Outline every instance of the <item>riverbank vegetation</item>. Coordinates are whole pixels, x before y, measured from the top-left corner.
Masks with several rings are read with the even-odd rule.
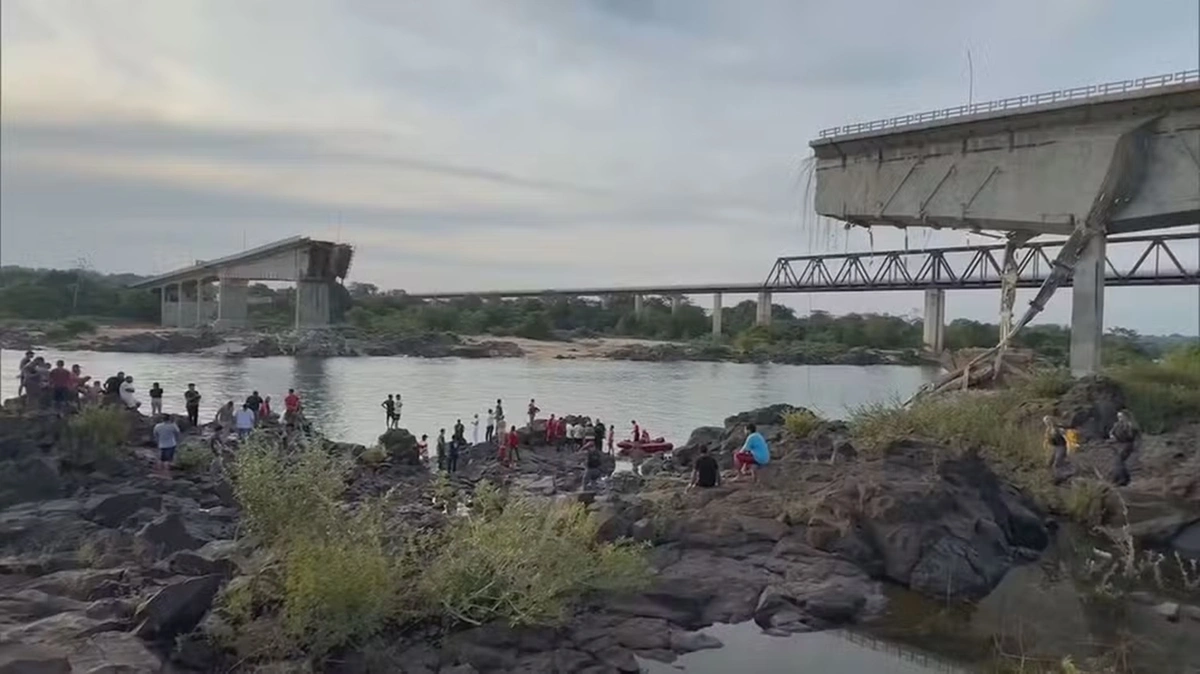
[[[220,603],[221,616],[229,624],[230,645],[243,657],[321,656],[343,646],[358,645],[383,632],[430,623],[445,626],[501,621],[513,625],[552,625],[566,618],[573,603],[594,591],[615,591],[638,588],[649,579],[649,567],[639,546],[598,542],[597,523],[581,505],[505,496],[491,487],[478,488],[473,506],[465,516],[447,512],[448,524],[434,530],[418,530],[395,516],[389,495],[348,504],[343,499],[350,460],[312,447],[287,456],[262,440],[253,439],[238,454],[234,468],[234,485],[251,539],[261,545],[256,572],[228,586]]]
[[[1052,369],[1002,389],[957,393],[919,400],[908,406],[896,404],[869,405],[856,410],[849,421],[852,434],[870,451],[884,451],[893,442],[907,438],[924,438],[957,452],[978,450],[995,467],[1045,505],[1087,523],[1096,520],[1098,490],[1080,487],[1077,493],[1061,493],[1055,489],[1046,468],[1049,456],[1043,442],[1042,416],[1055,414],[1056,401],[1073,385],[1068,373]],[[1142,362],[1109,368],[1106,374],[1122,388],[1127,405],[1145,432],[1165,433],[1200,418],[1200,348],[1186,347],[1169,353],[1158,362]]]

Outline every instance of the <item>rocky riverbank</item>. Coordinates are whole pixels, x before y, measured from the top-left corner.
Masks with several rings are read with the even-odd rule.
[[[830,345],[781,344],[743,352],[726,344],[661,342],[618,338],[589,338],[542,341],[514,338],[492,338],[439,333],[388,336],[367,334],[345,326],[325,330],[260,332],[250,331],[219,332],[208,329],[194,330],[102,327],[91,333],[65,337],[37,326],[11,326],[0,328],[0,349],[48,348],[83,351],[174,354],[191,353],[216,356],[254,358],[276,356],[322,357],[401,356],[429,358],[489,358],[602,359],[647,362],[675,362],[682,361],[836,365],[915,365],[935,363],[917,350],[887,350]]]
[[[252,583],[275,562],[263,558],[260,540],[245,533],[242,509],[227,474],[237,449],[211,456],[204,436],[190,431],[180,473],[170,480],[148,477],[152,456],[147,420],[131,413],[125,447],[101,452],[68,423],[49,415],[19,415],[9,406],[0,416],[0,672],[322,671],[343,673],[637,672],[637,657],[671,661],[680,654],[721,645],[693,631],[714,623],[753,621],[773,635],[870,624],[888,611],[889,588],[903,588],[947,604],[978,601],[993,591],[1013,569],[1038,559],[1055,536],[1051,515],[998,476],[978,454],[906,437],[881,447],[865,447],[842,422],[822,422],[801,435],[786,430],[791,406],[779,405],[731,416],[720,426],[701,428],[668,456],[634,457],[641,474],[622,472],[606,457],[599,486],[583,488],[583,457],[538,445],[539,428],[522,429],[523,455],[513,468],[500,466],[491,447],[473,446],[460,459],[460,471],[449,480],[438,479],[419,461],[413,437],[403,430],[382,435],[378,449],[313,439],[325,453],[352,461],[342,497],[348,505],[386,496],[389,516],[413,531],[437,531],[464,515],[449,502],[469,503],[484,483],[527,497],[586,505],[601,539],[642,541],[653,572],[646,585],[632,592],[589,594],[555,625],[514,627],[498,622],[427,621],[390,631],[379,642],[338,650],[312,668],[301,653],[250,660],[232,650],[226,611],[231,593]],[[1147,493],[1159,509],[1127,514],[1126,527],[1138,528],[1139,549],[1186,553],[1200,515],[1199,470],[1186,476],[1169,466],[1194,466],[1200,455],[1195,427],[1165,438],[1149,438],[1122,494]],[[688,468],[703,444],[727,467],[750,422],[770,441],[774,459],[755,482],[729,482],[709,490],[684,491]],[[1146,607],[1161,616],[1147,630],[1179,631],[1200,644],[1200,613],[1184,595],[1170,611],[1157,600]],[[1091,439],[1075,462],[1099,452],[1108,406],[1066,395],[1062,413],[1079,415]],[[242,639],[271,639],[269,634],[245,634]]]

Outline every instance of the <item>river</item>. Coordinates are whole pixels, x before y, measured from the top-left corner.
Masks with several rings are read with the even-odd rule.
[[[309,359],[290,358],[226,359],[203,356],[46,351],[43,355],[82,366],[85,373],[103,379],[121,370],[131,375],[140,398],[157,381],[166,390],[165,409],[182,413],[182,394],[188,382],[195,383],[203,395],[202,420],[208,420],[225,400],[242,401],[253,389],[271,397],[277,410],[288,388],[295,388],[304,401],[306,414],[327,437],[370,445],[385,428],[381,403],[388,393],[403,395],[402,426],[417,434],[435,435],[439,428],[450,428],[459,417],[469,428],[472,414],[484,417],[497,398],[503,399],[507,417],[521,419],[530,398],[536,398],[543,414],[587,414],[617,425],[618,433],[627,433],[634,419],[654,435],[681,444],[696,426],[721,425],[725,416],[779,402],[805,406],[831,417],[841,417],[858,406],[904,398],[938,374],[935,368],[898,366],[803,366],[689,362],[655,363],[595,360],[359,358]],[[16,395],[20,351],[0,351],[0,393],[5,399]]]

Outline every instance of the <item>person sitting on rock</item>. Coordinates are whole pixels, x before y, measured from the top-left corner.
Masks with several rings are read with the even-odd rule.
[[[742,448],[734,453],[735,463],[738,477],[749,474],[757,482],[757,469],[768,464],[770,459],[769,448],[763,436],[758,432],[755,424],[747,424],[747,430],[748,434]]]
[[[721,481],[721,475],[720,468],[716,460],[711,456],[707,445],[701,445],[699,449],[699,455],[694,463],[691,480],[687,490],[689,491],[694,488],[711,488],[719,486]]]

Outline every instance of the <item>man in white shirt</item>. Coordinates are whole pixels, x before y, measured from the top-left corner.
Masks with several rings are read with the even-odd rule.
[[[473,417],[472,422],[472,445],[475,445],[479,444],[479,429],[480,421],[479,416],[476,412]]]
[[[495,436],[495,416],[493,410],[489,409],[487,413],[485,433],[485,442],[491,444]]]
[[[254,428],[255,422],[255,414],[248,404],[244,404],[242,408],[235,413],[235,426],[239,440],[244,440],[249,437]]]
[[[153,428],[152,433],[155,439],[160,453],[158,467],[160,472],[166,476],[170,476],[170,469],[173,462],[181,434],[181,430],[171,415],[163,415],[161,419]]]
[[[135,396],[135,389],[133,385],[133,376],[127,376],[119,388],[119,397],[122,403],[129,409],[136,409],[141,405]]]

